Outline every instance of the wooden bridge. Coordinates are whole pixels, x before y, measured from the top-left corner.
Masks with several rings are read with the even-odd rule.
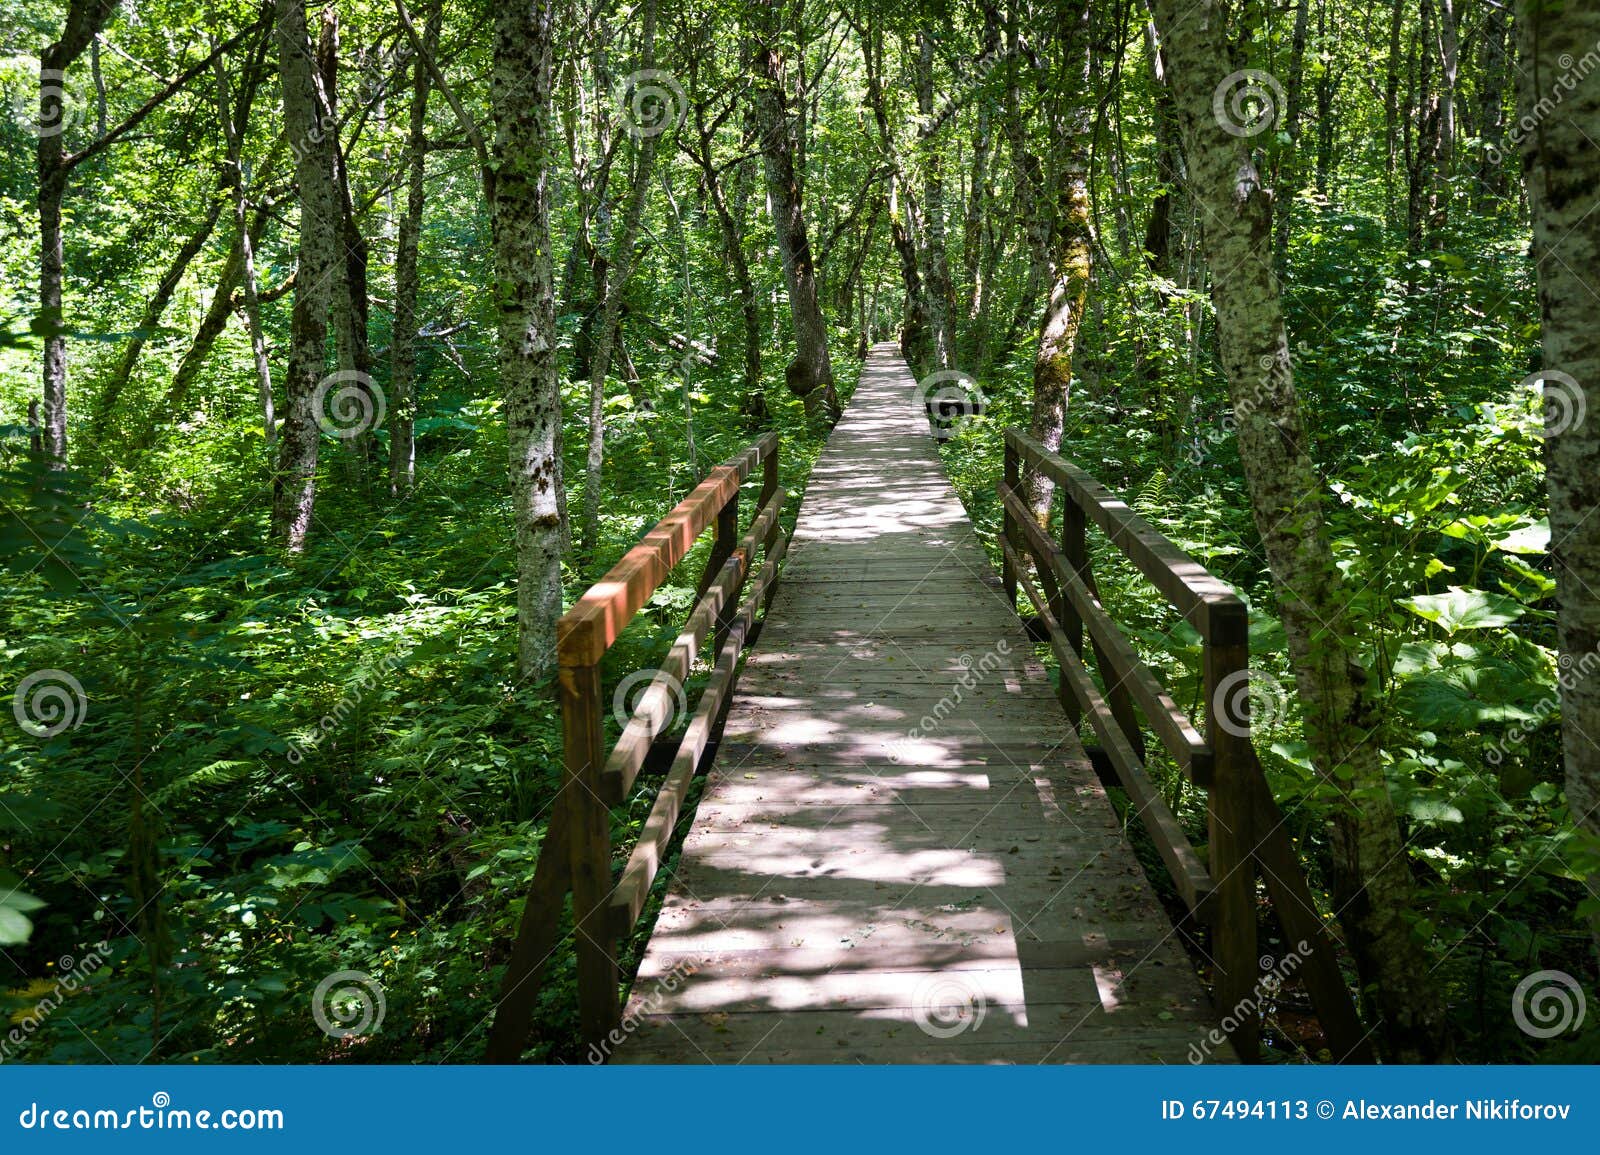
[[[513,1062],[524,1047],[542,963],[563,945],[563,903],[570,887],[583,1031],[594,1062],[1175,1062],[1256,1058],[1260,1004],[1286,978],[1312,994],[1334,1059],[1371,1060],[1334,953],[1250,744],[1242,694],[1248,659],[1244,607],[1235,596],[1078,469],[1013,431],[1007,439],[1003,573],[997,578],[942,468],[915,381],[891,345],[872,349],[850,408],[814,469],[791,541],[780,528],[775,439],[770,436],[717,470],[563,618],[560,636],[567,771],[497,1008],[488,1057]],[[1103,530],[1206,639],[1206,734],[1174,704],[1098,603],[1085,535],[1091,525]],[[600,660],[624,627],[707,527],[715,534],[696,609],[608,751]],[[612,863],[610,808],[624,801],[669,725],[684,680],[709,638],[716,665],[677,746],[639,843],[618,875]],[[1210,994],[1138,861],[1102,782],[1124,789],[1207,951]],[[1210,791],[1205,862],[1146,775],[1142,719],[1190,780]],[[706,783],[625,1003],[620,1001],[619,945],[635,931],[697,775]],[[1019,486],[1035,470],[1053,479],[1063,507],[1059,543],[1026,512]],[[1257,954],[1258,873],[1291,948],[1281,961]],[[738,492],[759,465],[763,476],[755,510],[741,536]],[[1061,668],[1055,682],[1034,655],[1037,642],[1049,643]],[[1019,587],[1036,611],[1027,623],[1014,610]],[[1089,722],[1099,744],[1086,752],[1078,722]]]

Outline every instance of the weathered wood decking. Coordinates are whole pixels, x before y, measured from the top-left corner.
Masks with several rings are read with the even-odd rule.
[[[1146,879],[941,467],[905,365],[890,345],[873,349],[849,411],[833,433],[805,496],[782,585],[739,682],[716,761],[624,1015],[632,1033],[612,1054],[620,1062],[1184,1062],[1217,1020]]]

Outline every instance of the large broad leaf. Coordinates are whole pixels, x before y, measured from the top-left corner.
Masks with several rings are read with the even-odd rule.
[[[1526,723],[1540,720],[1544,715],[1527,708],[1538,704],[1543,690],[1507,662],[1491,659],[1478,662],[1462,662],[1413,674],[1402,682],[1396,694],[1396,704],[1412,722],[1422,728],[1461,730],[1475,729],[1486,723]]]
[[[1481,590],[1452,587],[1443,594],[1422,595],[1401,599],[1399,603],[1419,616],[1438,625],[1450,635],[1462,629],[1478,629],[1505,626],[1516,620],[1526,608],[1512,598]]]
[[[22,945],[28,941],[32,931],[32,923],[26,914],[44,906],[43,901],[18,890],[6,876],[0,874],[0,946]]]

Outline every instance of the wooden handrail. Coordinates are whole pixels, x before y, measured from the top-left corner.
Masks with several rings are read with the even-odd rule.
[[[1013,606],[1019,587],[1026,596],[1061,667],[1059,697],[1071,718],[1087,716],[1100,742],[1099,751],[1129,798],[1187,907],[1210,928],[1216,996],[1236,1052],[1248,1062],[1259,1058],[1261,980],[1257,946],[1256,878],[1261,875],[1297,959],[1295,970],[1311,995],[1336,1061],[1372,1062],[1372,1055],[1336,954],[1251,742],[1248,717],[1223,699],[1249,669],[1247,611],[1239,597],[1083,470],[1014,428],[1005,432],[1005,478],[996,485],[1003,509],[1002,582]],[[1203,736],[1139,657],[1099,599],[1085,539],[1092,522],[1202,636],[1205,728]],[[1205,867],[1145,770],[1142,720],[1194,783],[1208,791],[1208,852]],[[1029,472],[1049,479],[1062,498],[1062,536],[1059,545],[1023,501],[1022,479]],[[1104,689],[1097,685],[1084,659],[1085,626]]]
[[[630,933],[644,906],[698,765],[726,711],[744,644],[772,594],[788,540],[779,522],[786,495],[778,485],[778,440],[771,433],[715,469],[564,614],[556,625],[563,746],[562,787],[549,821],[491,1025],[487,1056],[490,1062],[516,1062],[526,1042],[543,964],[556,947],[567,893],[572,895],[581,1033],[585,1042],[599,1047],[619,1022],[617,941]],[[614,748],[606,749],[600,663],[619,636],[709,526],[715,532],[691,612],[659,669],[632,708]],[[613,880],[610,808],[626,800],[652,747],[670,723],[670,707],[709,635],[716,666],[682,737],[643,832],[619,881]],[[764,470],[756,511],[744,536],[739,536],[739,490],[758,465]],[[764,557],[760,576],[743,601],[739,600],[759,550]]]

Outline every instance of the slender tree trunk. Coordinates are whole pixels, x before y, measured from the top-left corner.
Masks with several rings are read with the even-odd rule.
[[[755,71],[759,79],[754,103],[765,166],[768,198],[784,273],[797,352],[785,370],[785,380],[790,392],[804,400],[806,415],[833,423],[840,416],[825,322],[819,302],[816,266],[813,261],[804,212],[798,158],[801,130],[789,110],[785,53],[779,41],[783,0],[758,0],[760,35],[755,50]]]
[[[949,369],[954,355],[953,294],[947,256],[943,167],[937,139],[931,136],[923,141],[924,240],[927,295],[934,365],[938,369]],[[933,40],[925,31],[918,31],[916,80],[918,109],[926,124],[934,116]]]
[[[98,442],[103,437],[141,354],[151,334],[158,328],[165,311],[190,265],[209,240],[221,213],[222,201],[213,198],[201,223],[175,254],[146,305],[115,366],[104,384],[90,427],[91,437]]]
[[[285,130],[296,158],[296,182],[300,207],[298,258],[285,385],[286,402],[273,490],[272,536],[293,554],[304,550],[312,522],[320,432],[317,391],[323,375],[328,318],[343,271],[339,203],[334,171],[332,126],[307,25],[304,0],[276,0],[276,23]]]
[[[1060,448],[1072,378],[1074,353],[1089,290],[1093,236],[1086,159],[1090,151],[1090,39],[1087,25],[1088,3],[1079,0],[1057,6],[1052,56],[1063,63],[1062,90],[1050,102],[1051,154],[1056,160],[1053,178],[1031,191],[1034,198],[1053,195],[1053,199],[1034,201],[1044,239],[1043,263],[1048,291],[1034,356],[1029,435],[1052,451]],[[1042,473],[1030,470],[1023,480],[1024,496],[1039,524],[1048,526],[1054,486]]]
[[[1504,161],[1506,122],[1505,98],[1508,73],[1508,26],[1506,9],[1499,4],[1487,5],[1483,13],[1482,56],[1478,86],[1480,134],[1485,144],[1478,166],[1479,189],[1495,198],[1504,198],[1507,192],[1506,167]]]
[[[65,72],[78,60],[119,7],[118,0],[73,0],[67,11],[61,36],[41,52],[36,153],[38,183],[37,206],[40,220],[39,313],[37,320],[45,329],[42,364],[43,445],[52,468],[65,468],[67,461],[67,361],[63,290],[64,244],[62,226],[62,210],[72,163],[65,152],[63,134],[66,127]]]
[[[697,101],[692,108],[698,145],[694,147],[684,146],[699,168],[705,192],[720,230],[735,289],[738,293],[744,345],[742,414],[753,425],[764,425],[768,417],[762,382],[762,323],[759,299],[744,250],[742,224],[736,217],[714,159],[713,146],[714,134],[706,119],[706,107]]]
[[[1290,52],[1290,66],[1285,87],[1285,97],[1281,129],[1288,141],[1276,149],[1274,160],[1274,190],[1276,205],[1274,246],[1278,267],[1282,269],[1287,258],[1292,213],[1301,178],[1300,160],[1298,156],[1304,98],[1304,65],[1311,0],[1297,0]]]
[[[1227,133],[1213,114],[1213,95],[1231,67],[1224,6],[1211,0],[1153,0],[1184,136],[1191,191],[1202,208],[1204,251],[1211,269],[1219,346],[1233,401],[1240,451],[1255,518],[1275,584],[1301,699],[1313,761],[1326,780],[1346,793],[1332,832],[1335,898],[1364,984],[1372,990],[1390,1053],[1395,1058],[1433,1060],[1446,1053],[1442,1002],[1409,918],[1413,900],[1409,863],[1377,748],[1369,739],[1376,723],[1367,678],[1347,640],[1356,636],[1321,508],[1322,486],[1310,457],[1294,385],[1279,288],[1270,255],[1270,193],[1263,188],[1246,142]]]
[[[254,255],[261,230],[252,229],[244,157],[244,138],[260,74],[260,67],[253,67],[240,95],[237,112],[230,103],[226,63],[219,57],[214,63],[218,113],[227,147],[228,165],[225,181],[231,190],[234,221],[239,248],[239,276],[257,380],[264,441],[270,448],[276,439],[275,403],[271,370],[262,321]],[[275,145],[261,175],[269,172],[278,154]],[[271,39],[265,36],[261,49],[264,53]],[[255,57],[254,64],[259,66],[261,58]]]
[[[562,608],[561,564],[564,542],[561,449],[562,410],[557,370],[554,287],[549,212],[552,150],[552,56],[555,0],[497,6],[494,17],[494,60],[490,96],[495,123],[494,162],[496,176],[491,204],[499,328],[499,375],[504,390],[518,570],[518,665],[522,677],[543,680],[555,670],[555,625]]]
[[[360,413],[376,417],[378,411],[373,381],[368,330],[369,314],[369,246],[356,217],[350,177],[339,140],[339,12],[334,5],[323,8],[318,54],[318,62],[329,153],[334,169],[341,276],[336,274],[333,289],[333,318],[338,367],[345,377],[331,397],[359,395]],[[374,442],[373,421],[361,421],[347,428],[341,411],[330,414],[339,428],[341,452],[337,460],[338,473],[350,484],[363,486]]]
[[[661,125],[631,123],[632,133],[638,141],[631,186],[611,258],[600,267],[600,322],[591,352],[585,481],[578,536],[579,552],[590,557],[597,545],[604,463],[605,383],[610,370],[613,348],[619,334],[624,291],[635,267],[635,247],[655,166]],[[641,40],[640,69],[647,74],[654,69],[656,0],[645,0]],[[675,105],[669,112],[674,116],[680,111]],[[642,110],[632,109],[637,116]]]
[[[1600,678],[1586,672],[1600,645],[1600,581],[1600,521],[1594,514],[1600,503],[1600,329],[1594,324],[1592,281],[1600,267],[1600,218],[1594,211],[1594,191],[1600,179],[1600,90],[1586,79],[1573,79],[1572,61],[1582,60],[1600,41],[1600,6],[1572,2],[1557,10],[1538,0],[1520,0],[1516,21],[1520,57],[1519,122],[1536,125],[1520,142],[1530,208],[1542,320],[1546,428],[1545,461],[1550,500],[1551,553],[1557,579],[1562,734],[1567,804],[1575,827],[1600,846]],[[1587,881],[1590,924],[1600,951],[1600,875],[1597,871]]]
[[[440,33],[442,5],[435,1],[426,17],[422,50],[414,57],[407,151],[406,204],[396,240],[394,328],[391,347],[391,404],[389,410],[389,482],[391,496],[407,494],[415,485],[415,420],[417,409],[416,354],[420,248],[425,198],[427,147],[427,108],[432,81],[424,57],[435,54]]]

